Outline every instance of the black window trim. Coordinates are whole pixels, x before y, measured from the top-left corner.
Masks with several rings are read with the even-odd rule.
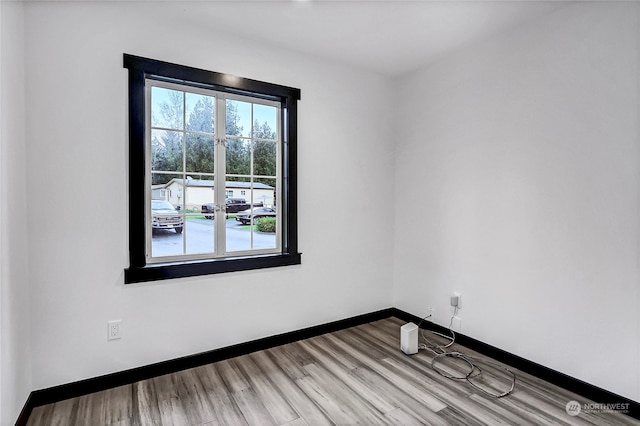
[[[301,95],[299,89],[151,59],[124,54],[124,68],[128,68],[129,82],[129,243],[130,267],[125,269],[124,278],[125,284],[159,280],[301,264],[301,255],[298,251],[297,226],[297,103]],[[282,105],[283,135],[282,158],[282,206],[283,210],[282,249],[281,253],[274,254],[147,264],[145,258],[146,231],[144,214],[145,186],[145,80],[149,78],[197,87],[279,101]]]

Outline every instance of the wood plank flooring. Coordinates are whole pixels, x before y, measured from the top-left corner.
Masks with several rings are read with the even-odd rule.
[[[32,412],[27,425],[93,426],[108,425],[131,426],[162,425],[166,426],[197,425],[319,426],[328,425],[640,425],[640,422],[622,414],[581,413],[573,418],[565,412],[565,404],[572,400],[587,403],[584,398],[516,370],[518,382],[512,395],[499,399],[490,398],[462,381],[447,380],[431,368],[432,354],[426,350],[409,357],[399,350],[399,327],[404,323],[396,318],[390,318],[235,358],[36,408]],[[510,376],[503,370],[487,367],[476,384],[494,392],[506,391],[510,386]],[[450,373],[463,371],[464,365],[448,359],[440,368]],[[487,358],[455,344],[451,349],[482,359]],[[443,342],[429,335],[429,340]]]

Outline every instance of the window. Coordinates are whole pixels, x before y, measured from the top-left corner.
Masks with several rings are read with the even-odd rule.
[[[299,264],[301,255],[297,252],[296,164],[296,127],[298,89],[137,57],[124,54],[124,65],[129,71],[129,144],[130,148],[129,199],[129,233],[130,267],[124,271],[126,283]],[[236,190],[245,197],[231,200]]]

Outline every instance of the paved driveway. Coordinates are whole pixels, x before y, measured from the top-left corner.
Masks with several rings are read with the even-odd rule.
[[[172,230],[159,230],[154,233],[152,240],[152,253],[153,257],[179,255],[183,254],[183,246],[186,241],[186,254],[212,253],[214,249],[214,239],[215,233],[213,220],[201,219],[187,219],[185,228],[182,234],[177,234]],[[242,224],[234,219],[226,219],[226,239],[227,251],[234,251],[277,247],[275,233],[263,233],[255,231],[251,232],[251,227]]]

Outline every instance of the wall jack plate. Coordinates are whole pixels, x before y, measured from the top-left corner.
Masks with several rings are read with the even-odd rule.
[[[121,337],[121,326],[122,320],[111,320],[113,321],[108,321],[108,334],[107,336],[108,340],[113,340],[120,339]]]

